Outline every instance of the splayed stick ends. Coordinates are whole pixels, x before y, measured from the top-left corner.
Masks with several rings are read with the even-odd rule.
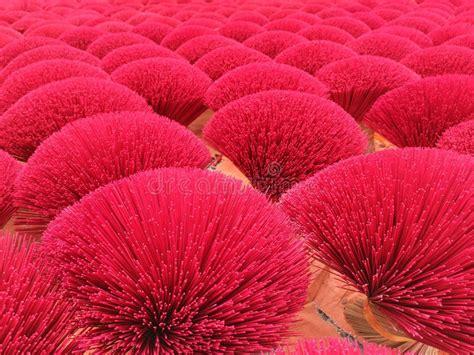
[[[389,91],[405,84],[419,80],[419,76],[414,72],[402,65],[389,59],[375,56],[358,56],[336,61],[321,68],[316,74],[316,78],[323,82],[329,87],[332,100],[336,102],[357,120],[360,121],[378,97]]]
[[[341,274],[348,284],[366,295],[370,303],[374,305],[408,337],[448,352],[457,352],[460,348],[470,352],[474,351],[472,340],[472,311],[474,307],[474,276],[472,272],[472,258],[474,247],[472,235],[473,215],[474,163],[471,157],[438,149],[406,148],[398,150],[390,150],[345,160],[328,168],[292,189],[283,198],[282,206],[308,240],[308,245],[314,256]],[[399,340],[400,346],[406,341]]]
[[[0,229],[9,221],[15,211],[13,195],[14,191],[14,184],[17,177],[21,169],[21,165],[7,153],[0,150],[0,169],[1,173],[0,178]]]
[[[1,233],[0,238],[0,307],[2,311],[0,315],[0,352],[5,353],[53,353],[64,352],[72,350],[72,346],[74,306],[72,302],[63,298],[51,274],[38,254],[37,246],[29,242],[28,238],[14,235],[8,235]]]
[[[0,112],[3,113],[17,101],[31,91],[49,83],[74,77],[93,77],[103,79],[107,79],[108,75],[99,68],[90,64],[77,60],[54,59],[52,60],[43,60],[26,66],[13,72],[4,82],[0,90]]]
[[[204,137],[214,147],[229,158],[249,179],[254,187],[276,200],[291,186],[335,162],[364,152],[367,143],[364,135],[350,115],[328,100],[310,94],[288,91],[278,91],[274,90],[246,96],[225,106],[215,114],[204,130]]]
[[[63,209],[77,201],[88,193],[108,183],[141,171],[163,167],[182,167],[186,166],[204,168],[210,163],[211,157],[205,145],[181,125],[164,117],[149,113],[133,112],[119,112],[92,116],[69,124],[46,140],[31,157],[16,184],[15,203],[19,210],[16,217],[17,230],[38,234],[42,232],[51,219]]]
[[[166,58],[149,58],[131,62],[122,66],[113,72],[111,76],[112,80],[128,87],[136,92],[146,99],[153,108],[156,113],[170,118],[184,125],[188,125],[207,109],[204,104],[203,98],[211,82],[210,78],[200,70],[181,60]]]
[[[443,133],[438,141],[436,145],[438,148],[445,149],[453,150],[463,154],[474,156],[474,115],[472,115],[468,121],[459,124],[450,128]]]
[[[424,79],[414,83],[405,85],[390,92],[380,97],[365,116],[364,121],[368,126],[399,147],[434,147],[436,143],[445,130],[452,126],[469,119],[470,115],[474,113],[474,77],[466,75],[444,75]]]
[[[206,94],[205,99],[206,104],[212,109],[216,111],[231,102],[247,95],[270,90],[291,90],[309,93],[323,97],[328,97],[328,92],[326,86],[309,74],[303,71],[288,65],[273,63],[255,63],[239,67],[231,71],[224,75],[210,86]]]
[[[110,81],[96,78],[85,78],[77,77],[51,83],[40,87],[32,91],[20,99],[6,111],[0,119],[0,147],[15,157],[21,160],[27,160],[40,144],[45,139],[68,123],[77,119],[104,112],[123,111],[151,111],[145,100],[126,87]]]
[[[92,327],[84,337],[84,348],[99,351],[162,353],[169,352],[256,352],[272,350],[287,335],[289,325],[303,305],[308,284],[308,267],[301,241],[294,237],[279,209],[268,202],[265,196],[252,189],[243,187],[239,181],[212,172],[174,168],[141,173],[108,185],[87,196],[71,208],[67,209],[51,223],[44,237],[44,248],[56,264],[58,273],[63,276],[66,290],[77,299],[81,310],[77,318],[84,327]]]

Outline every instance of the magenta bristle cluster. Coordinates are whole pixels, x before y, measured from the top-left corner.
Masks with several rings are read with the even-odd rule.
[[[372,0],[362,0],[357,2],[349,1],[345,1],[337,5],[338,7],[343,9],[347,11],[353,15],[360,12],[368,12],[372,11],[372,6],[373,8],[376,4],[372,2]]]
[[[201,57],[195,64],[195,66],[204,72],[213,80],[217,80],[223,75],[232,70],[247,64],[255,63],[272,62],[271,58],[259,52],[242,45],[238,45],[236,46],[229,46],[217,48]]]
[[[89,45],[98,38],[104,34],[104,32],[98,29],[86,26],[79,26],[63,32],[58,38],[60,40],[74,47],[82,50],[86,50]]]
[[[180,24],[180,21],[177,20],[170,17],[167,17],[156,14],[157,13],[147,12],[149,13],[145,13],[139,14],[135,16],[128,20],[128,24],[129,23],[134,26],[141,24],[148,23],[164,24],[170,26],[174,28]]]
[[[44,141],[30,158],[16,184],[15,204],[19,209],[16,216],[17,230],[38,234],[42,232],[51,219],[63,209],[77,201],[83,196],[103,185],[141,171],[165,167],[182,167],[186,166],[204,168],[210,163],[211,158],[205,145],[181,125],[164,117],[150,113],[134,112],[118,112],[102,114],[79,120],[67,125]]]
[[[107,79],[109,75],[97,67],[78,60],[54,59],[41,61],[26,66],[13,72],[8,77],[3,83],[0,89],[0,113],[4,112],[19,99],[33,90],[49,83],[74,77],[91,77]]]
[[[57,38],[65,32],[70,30],[74,28],[72,25],[63,23],[53,23],[51,24],[47,24],[40,26],[36,28],[30,28],[25,32],[24,36],[42,36],[46,37]]]
[[[183,25],[195,24],[199,25],[204,26],[211,28],[217,28],[228,20],[227,17],[218,13],[214,12],[214,10],[208,11],[201,11],[203,12],[196,11],[191,18],[181,23]]]
[[[304,28],[305,28],[309,25],[305,22],[300,20],[295,19],[291,19],[285,18],[287,19],[281,19],[272,21],[268,23],[264,26],[265,29],[270,31],[275,30],[287,31],[288,32],[296,33]]]
[[[474,352],[472,337],[472,311],[474,307],[474,275],[472,271],[472,259],[474,244],[472,236],[474,180],[474,162],[471,157],[440,149],[407,148],[398,150],[389,150],[342,161],[300,184],[283,196],[282,207],[299,227],[314,256],[339,273],[347,283],[362,293],[411,338],[451,353],[457,353],[461,349],[467,353]]]
[[[280,53],[275,59],[275,62],[293,66],[305,71],[313,75],[321,68],[326,65],[335,61],[356,56],[358,54],[346,46],[334,42],[322,40],[323,41],[314,41],[301,43],[293,46]]]
[[[191,19],[195,13],[195,10],[193,9],[183,9],[183,10],[176,11],[178,12],[172,17],[174,18],[180,21],[181,21],[182,24]]]
[[[356,2],[350,1],[345,1],[337,5],[340,8],[344,9],[352,14],[352,15],[363,12],[368,12],[366,13],[372,12],[372,8],[376,6],[376,4],[371,0],[361,0]]]
[[[471,11],[457,16],[456,17],[455,22],[464,23],[474,24],[474,10]]]
[[[422,9],[417,11],[411,11],[410,16],[425,18],[441,26],[443,26],[447,25],[448,21],[446,18],[446,14],[442,15],[433,11],[426,9]]]
[[[15,14],[12,13],[15,11],[5,12],[7,11],[1,13],[0,16],[0,21],[6,26],[11,26],[11,24],[17,20],[18,20],[18,16],[22,16],[21,15]]]
[[[367,125],[382,135],[392,143],[400,147],[434,147],[443,132],[450,127],[466,120],[474,111],[474,77],[466,75],[444,75],[424,79],[395,89],[380,97],[365,116],[364,121]]]
[[[325,25],[316,24],[316,25],[311,26],[304,29],[297,33],[310,40],[326,40],[341,44],[344,44],[354,39],[352,35],[345,31],[336,27]]]
[[[170,49],[174,51],[180,47],[183,44],[191,39],[199,36],[208,35],[213,35],[217,34],[217,31],[204,26],[190,25],[189,26],[183,25],[185,26],[178,27],[165,36],[161,42],[161,45]]]
[[[133,29],[132,25],[117,21],[107,21],[99,24],[93,27],[101,31],[109,33],[122,33],[129,32]]]
[[[466,47],[471,49],[474,50],[474,30],[472,34],[468,34],[455,37],[445,42],[445,44],[449,45],[453,45]]]
[[[426,34],[428,34],[436,29],[440,27],[437,23],[425,18],[413,16],[401,16],[392,21],[388,22],[388,24],[393,25],[398,25],[413,28],[418,30]]]
[[[216,29],[228,20],[228,17],[212,12],[206,12],[204,11],[200,13],[198,11],[192,15],[190,19],[182,21],[181,25],[197,25],[211,28]]]
[[[383,18],[384,20],[389,21],[395,20],[395,19],[400,17],[403,13],[404,12],[395,9],[383,8],[379,8],[381,9],[376,9],[372,12],[375,12],[373,13]]]
[[[403,26],[393,25],[388,25],[382,27],[372,33],[385,33],[398,36],[404,38],[408,39],[418,45],[419,47],[424,48],[432,46],[433,44],[429,36],[422,32],[413,28]]]
[[[47,37],[56,38],[64,31],[72,28],[75,26],[63,22],[59,22],[55,20],[47,20],[43,21],[39,21],[33,24],[26,29],[23,33],[24,37],[35,36],[42,36]],[[45,28],[45,32],[42,32],[41,28]],[[37,29],[40,31],[36,34]],[[51,33],[48,31],[51,30]]]
[[[325,8],[330,5],[325,1],[320,1],[316,2],[310,2],[306,4],[303,5],[302,10],[302,11],[306,11],[304,12],[312,14],[317,14],[317,13]]]
[[[0,35],[1,33],[2,37],[4,36],[8,37],[13,40],[16,39],[20,38],[21,36],[19,33],[9,28],[7,23],[4,22],[0,20]]]
[[[324,20],[320,23],[323,25],[333,26],[341,29],[347,32],[356,38],[371,31],[371,28],[363,22],[353,18],[349,16],[343,16],[339,17],[332,17]]]
[[[290,188],[364,154],[376,154],[381,150],[437,149],[443,154],[459,154],[459,165],[472,164],[472,122],[474,118],[474,0],[0,0],[0,160],[11,163],[14,174],[5,166],[0,193],[0,229],[29,235],[30,242],[42,243],[43,231],[63,212],[73,220],[73,210],[97,192],[127,186],[89,212],[97,215],[91,226],[85,218],[66,227],[69,240],[46,245],[38,257],[55,270],[54,284],[61,296],[81,309],[63,328],[74,329],[60,348],[47,348],[48,340],[37,346],[37,334],[28,334],[6,346],[1,334],[15,334],[11,321],[5,329],[0,323],[0,353],[229,353],[271,353],[280,349],[289,353],[321,354],[319,339],[336,333],[354,342],[354,353],[371,353],[365,341],[416,353],[471,353],[463,333],[474,333],[473,325],[447,313],[464,306],[466,318],[473,317],[468,303],[425,302],[427,293],[447,298],[445,291],[414,291],[410,296],[421,301],[422,307],[395,295],[387,301],[390,307],[408,311],[392,321],[371,299],[336,289],[341,280],[327,264],[321,273],[318,260],[311,270],[316,276],[307,290],[305,282],[297,288],[305,302],[302,312],[274,325],[271,314],[286,304],[284,287],[260,294],[253,285],[266,289],[287,267],[264,255],[260,257],[253,241],[240,247],[231,243],[247,234],[234,226],[254,228],[255,218],[245,219],[227,212],[236,208],[257,216],[255,205],[241,206],[242,196],[234,200],[226,191],[211,192],[218,203],[205,203],[200,194],[209,182],[219,185],[224,173],[241,179],[248,187],[237,192],[258,194],[279,208],[281,197]],[[371,199],[370,193],[351,196],[349,185],[367,183],[364,173],[349,178],[347,196],[341,193],[341,199],[370,201],[374,211],[360,219],[340,218],[376,237],[383,229],[371,230],[375,210],[384,214],[383,221],[397,224],[386,235],[401,230],[396,257],[377,243],[373,259],[343,266],[360,270],[363,262],[374,274],[374,282],[394,280],[378,274],[386,269],[370,269],[371,262],[406,260],[407,225],[398,220],[410,217],[419,236],[432,229],[452,231],[456,219],[437,222],[436,218],[415,213],[409,199],[396,207],[381,195],[387,185],[410,189],[417,177],[405,184],[393,177],[398,168],[404,176],[425,166],[414,158],[409,166],[390,166],[391,178],[369,181],[379,194]],[[146,197],[131,195],[127,184],[140,175],[147,171],[172,185],[173,201],[154,206],[151,201],[165,197],[155,193],[156,180],[140,187]],[[436,207],[440,216],[451,215],[449,204],[442,196],[450,186],[441,185]],[[72,259],[62,266],[66,252],[81,251],[88,261],[78,266]],[[412,274],[409,264],[404,287],[433,278]],[[239,255],[248,255],[248,266],[263,276],[253,276],[237,262]],[[351,353],[336,340],[331,340],[330,354]],[[435,191],[438,185],[419,184],[409,192]],[[455,233],[472,234],[472,223],[456,226]],[[258,313],[249,308],[243,316],[242,291]],[[263,221],[255,235],[263,233],[277,247]],[[136,242],[132,237],[136,228],[150,234]],[[437,267],[453,265],[448,251]],[[350,248],[345,244],[330,251],[344,255]],[[189,242],[209,231],[204,244]],[[295,344],[304,338],[314,339],[295,351]],[[113,214],[110,223],[101,216],[103,210]],[[396,265],[390,271],[403,273],[405,264]],[[328,202],[331,195],[323,189],[317,192]],[[335,189],[342,176],[326,183]],[[186,201],[198,208],[177,209]],[[168,240],[181,236],[179,248]],[[439,242],[422,241],[432,246],[437,253]],[[350,204],[333,200],[336,209]],[[185,287],[191,284],[200,289],[196,294]],[[429,207],[430,197],[418,200]],[[364,257],[367,247],[353,255]],[[468,201],[462,211],[473,210]],[[149,227],[166,221],[166,227]],[[196,168],[196,172],[171,169]],[[75,237],[84,239],[76,248]],[[367,167],[369,173],[382,164]],[[313,214],[304,210],[298,218]],[[447,231],[444,240],[454,241]],[[288,223],[280,213],[280,224]],[[202,314],[195,306],[206,306]],[[66,277],[72,269],[77,276]],[[159,243],[165,249],[153,249]],[[91,268],[82,269],[91,260]]]
[[[468,48],[454,45],[442,45],[434,47],[426,48],[409,55],[400,62],[413,70],[423,77],[433,76],[447,74],[461,74],[474,75],[474,51]]]
[[[0,351],[5,354],[13,354],[42,353],[46,354],[71,352],[74,332],[73,326],[74,308],[73,301],[68,301],[59,293],[57,285],[45,264],[38,256],[38,246],[30,244],[28,237],[6,234],[2,232],[0,236],[0,310]]]
[[[44,248],[63,277],[66,290],[79,304],[78,320],[87,330],[82,339],[83,348],[102,352],[181,353],[252,352],[268,351],[277,346],[288,333],[288,327],[303,306],[309,278],[307,263],[301,240],[294,236],[280,210],[268,202],[265,196],[252,189],[243,187],[238,181],[219,174],[193,169],[170,168],[141,173],[108,185],[87,196],[71,208],[67,209],[50,224],[44,236]]]
[[[219,9],[224,10],[225,10],[225,6],[220,7],[219,5],[213,4],[215,5],[210,5],[205,8],[202,12],[196,11],[198,12],[193,15],[192,19],[208,19],[219,22],[221,25],[227,21],[228,21],[228,16],[218,11]]]
[[[410,40],[402,37],[385,33],[370,33],[359,37],[352,41],[345,44],[348,47],[362,55],[369,55],[385,57],[397,61],[399,61],[408,55],[419,50],[419,46]]]
[[[91,27],[87,25],[87,22],[97,18],[101,16],[96,13],[89,13],[85,11],[82,11],[78,13],[80,14],[74,14],[67,17],[69,23],[79,27],[85,26],[83,27]]]
[[[216,111],[227,104],[244,96],[268,90],[291,90],[304,92],[324,97],[328,97],[328,91],[325,85],[309,74],[299,69],[287,65],[274,63],[255,63],[239,67],[229,72],[213,83],[209,88],[205,97],[205,101],[208,107]]]
[[[134,16],[139,13],[137,10],[128,8],[128,7],[123,8],[123,9],[116,12],[112,15],[110,17],[119,21],[126,21]]]
[[[155,21],[146,21],[137,25],[130,31],[132,32],[148,38],[155,42],[155,43],[160,44],[163,39],[167,35],[173,30],[172,26]]]
[[[361,120],[366,112],[367,112],[378,97],[389,91],[408,83],[419,80],[419,76],[414,72],[402,65],[390,59],[376,56],[357,56],[334,62],[323,67],[316,74],[316,78],[327,85],[330,91],[331,98],[349,113],[357,120]]]
[[[314,15],[301,11],[298,12],[293,14],[288,15],[286,18],[289,19],[294,19],[299,20],[305,22],[310,25],[313,25],[319,22],[320,22],[320,20],[318,16]]]
[[[68,123],[77,119],[100,113],[119,111],[152,111],[143,98],[126,87],[110,81],[101,79],[76,77],[51,83],[37,88],[21,98],[0,117],[0,148],[5,150],[15,157],[21,160],[27,160],[42,141]]]
[[[180,25],[181,26],[189,26],[193,25],[211,28],[211,29],[215,29],[219,28],[222,24],[222,22],[220,21],[215,20],[207,18],[192,18],[188,20],[187,20]]]
[[[25,52],[19,55],[7,64],[0,73],[0,83],[2,83],[13,73],[31,64],[46,60],[55,59],[64,59],[81,61],[95,66],[100,67],[100,60],[86,52],[67,45],[45,45]]]
[[[353,355],[397,355],[401,354],[400,352],[392,349],[367,342],[360,342],[344,339],[332,337],[326,338],[309,338],[298,341],[296,344],[277,350],[272,354],[277,355]]]
[[[207,109],[203,102],[203,98],[211,82],[210,78],[205,74],[185,61],[167,58],[150,58],[131,62],[120,67],[111,74],[111,78],[116,82],[126,86],[133,90],[146,99],[156,113],[163,115],[179,122],[184,125],[188,125],[202,113]]]
[[[326,19],[336,17],[350,16],[350,14],[348,11],[341,8],[333,7],[329,7],[331,8],[327,8],[320,10],[317,14],[317,16],[322,19]]]
[[[0,169],[1,173],[0,178],[0,228],[3,228],[5,224],[9,221],[15,211],[13,194],[14,192],[14,183],[21,169],[21,165],[7,153],[1,150],[0,151]]]
[[[210,6],[205,10],[200,13],[199,14],[199,10],[196,14],[194,14],[191,20],[203,20],[203,23],[206,23],[205,20],[211,20],[216,23],[222,24],[228,21],[228,17],[218,12],[219,6],[217,5],[213,5],[211,6]],[[211,22],[206,22],[209,23]]]
[[[267,16],[269,20],[269,22],[276,20],[283,19],[289,16],[298,12],[297,7],[289,5],[285,6],[287,7],[284,6],[279,9],[277,8],[272,11],[272,14]]]
[[[363,11],[359,12],[352,13],[352,17],[362,22],[363,22],[373,30],[377,29],[381,27],[385,24],[386,21],[381,17],[372,12],[368,11]]]
[[[24,17],[14,22],[11,26],[13,29],[23,34],[31,25],[36,24],[42,20],[39,19],[35,17],[24,16]]]
[[[458,124],[448,129],[443,133],[438,141],[435,146],[441,149],[446,149],[451,150],[474,157],[474,114],[466,121]]]
[[[457,8],[454,12],[454,14],[457,16],[455,17],[461,16],[474,12],[474,4],[472,4],[468,2],[464,3],[457,7]],[[11,23],[11,19],[9,22]]]
[[[87,51],[93,55],[101,59],[109,53],[115,49],[120,47],[132,45],[137,44],[156,44],[152,40],[148,38],[135,33],[128,32],[126,33],[116,33],[106,34],[99,37],[95,40],[88,46]]]
[[[0,49],[0,68],[4,68],[9,63],[18,56],[25,52],[42,46],[49,45],[58,45],[62,43],[61,41],[54,39],[46,37],[29,37],[25,38],[18,39],[12,42]]]
[[[32,18],[27,15],[10,26],[14,30],[22,34],[22,36],[27,37],[29,32],[37,28],[45,26],[57,24],[61,25],[62,24],[65,26],[69,26],[73,27],[73,25],[65,23],[65,21],[62,21],[59,16],[57,18],[53,18],[45,19],[47,18],[40,19],[36,18]],[[18,25],[24,29],[20,30],[17,27],[17,26]]]
[[[152,58],[163,58],[161,57],[185,60],[181,56],[166,48],[155,44],[137,44],[133,45],[120,47],[112,51],[102,58],[101,65],[102,69],[109,73],[111,73],[120,67],[130,62],[143,59]]]
[[[221,35],[203,35],[191,39],[180,46],[175,52],[186,59],[192,64],[193,64],[203,56],[213,50],[222,47],[230,46],[239,44],[239,42],[223,36]]]
[[[265,30],[263,27],[255,23],[249,21],[245,21],[229,20],[228,22],[222,25],[219,29],[219,33],[224,36],[235,40],[239,42],[243,42],[247,39],[257,34],[264,32]]]
[[[437,29],[429,33],[429,35],[432,40],[434,45],[440,45],[453,38],[459,36],[467,34],[472,34],[474,31],[474,24],[466,23],[455,23],[453,24],[447,25]]]
[[[306,38],[300,35],[285,31],[270,30],[257,34],[249,38],[242,43],[248,47],[258,51],[272,58],[274,58],[283,51],[288,48],[294,45],[300,43],[308,41]]]
[[[265,15],[261,14],[256,11],[244,10],[240,10],[242,11],[237,11],[232,14],[229,16],[229,20],[234,21],[243,21],[252,22],[262,26],[266,24],[269,20],[268,19]]]
[[[286,91],[268,91],[246,96],[223,107],[215,114],[204,130],[204,138],[215,148],[230,159],[250,181],[254,187],[276,200],[292,185],[307,178],[322,169],[338,161],[364,152],[366,145],[366,138],[350,115],[345,112],[335,104],[318,96],[305,93]]]
[[[0,33],[3,39],[11,39],[9,40],[13,42],[13,41],[18,39],[22,37],[21,36],[18,32],[14,31],[11,29],[2,25],[4,24],[0,22],[1,23],[0,28]],[[2,44],[2,48],[4,45],[6,44]]]
[[[0,51],[1,49],[1,48],[9,44],[15,40],[16,39],[12,37],[5,34],[0,33]]]
[[[2,26],[0,26],[0,33],[7,35],[13,38],[14,39],[18,39],[22,37],[18,32],[8,27],[8,24],[6,24],[5,28],[2,24]]]
[[[136,26],[142,23],[147,23],[145,22],[160,24],[164,24],[172,27],[173,28],[177,26],[180,22],[170,17],[165,17],[153,12],[146,11],[144,12],[138,13],[127,20],[127,23],[131,24],[132,26]]]

